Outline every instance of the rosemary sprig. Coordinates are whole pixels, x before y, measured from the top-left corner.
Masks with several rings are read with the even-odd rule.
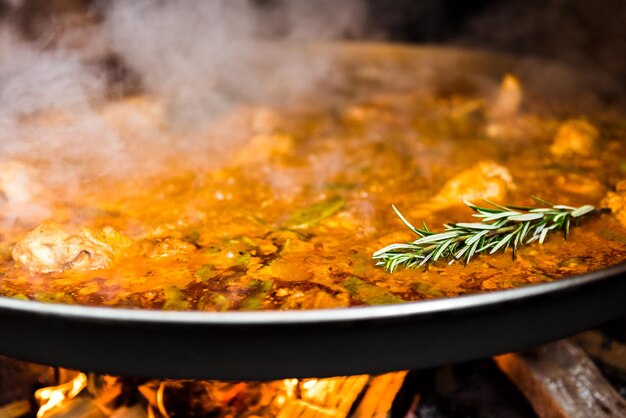
[[[585,215],[598,212],[594,206],[588,205],[577,207],[562,205],[555,205],[538,198],[533,198],[539,202],[551,207],[502,206],[488,201],[493,207],[479,207],[467,201],[463,202],[475,212],[474,217],[479,218],[481,222],[445,224],[443,232],[436,233],[429,230],[425,223],[421,229],[413,226],[400,212],[396,207],[392,206],[398,217],[418,238],[411,242],[392,244],[374,253],[372,258],[377,261],[376,265],[384,267],[390,273],[400,266],[407,268],[415,268],[426,266],[439,260],[448,260],[450,265],[456,261],[466,264],[476,255],[482,253],[494,254],[499,251],[505,251],[511,246],[514,260],[518,247],[536,241],[542,245],[549,233],[563,231],[566,239],[573,223],[577,224],[579,218]]]

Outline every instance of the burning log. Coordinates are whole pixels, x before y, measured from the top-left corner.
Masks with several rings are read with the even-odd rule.
[[[591,360],[579,347],[565,341],[560,341],[520,353],[497,356],[495,360],[500,368],[518,387],[523,393],[541,418],[552,418],[621,417],[626,416],[626,402],[605,379]]]
[[[79,394],[87,384],[87,378],[85,374],[61,369],[59,375],[69,376],[74,375],[70,380],[62,379],[65,383],[55,386],[47,387],[40,389],[35,392],[35,397],[41,405],[36,417],[51,416],[64,416],[66,415],[55,415],[57,410],[62,406],[62,410],[64,414],[70,413],[66,405]],[[77,406],[82,414],[83,407]],[[75,415],[79,417],[82,415]]]
[[[47,418],[105,418],[108,416],[95,401],[83,397],[79,398],[76,398],[63,403],[44,415]]]
[[[373,378],[370,382],[368,388],[360,402],[358,407],[351,418],[371,418],[386,417],[390,410],[393,402],[405,379],[407,372],[403,371],[401,372],[384,374]]]
[[[340,377],[324,379],[313,379],[302,382],[300,389],[301,393],[300,399],[292,399],[288,398],[280,412],[278,418],[298,417],[307,418],[346,417],[356,399],[368,383],[369,376],[365,375]],[[296,380],[294,384],[299,384]]]

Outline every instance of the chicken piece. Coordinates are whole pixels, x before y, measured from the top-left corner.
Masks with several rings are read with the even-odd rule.
[[[446,182],[435,197],[431,200],[431,204],[438,208],[447,207],[462,203],[463,200],[474,201],[474,202],[486,199],[498,202],[502,201],[505,197],[509,189],[514,187],[513,179],[508,169],[491,161],[483,161],[470,168],[458,174]]]
[[[520,81],[514,76],[510,74],[506,74],[501,82],[498,94],[495,101],[489,111],[490,119],[504,119],[513,117],[518,113],[523,99],[522,87]]]
[[[586,120],[580,119],[576,120],[569,120],[563,123],[559,128],[554,138],[550,151],[552,155],[558,158],[573,156],[581,156],[585,157],[590,155],[595,143],[599,136],[598,130]]]
[[[95,270],[108,267],[111,263],[125,254],[132,245],[132,241],[112,228],[95,229],[84,227],[79,228],[61,225],[53,222],[44,222],[32,231],[21,241],[16,244],[12,252],[12,256],[15,262],[31,272],[40,273],[59,272],[69,270]]]
[[[626,228],[626,180],[622,180],[617,184],[615,192],[608,192],[604,199],[601,202],[601,207],[610,209],[613,214],[618,220],[622,226]]]

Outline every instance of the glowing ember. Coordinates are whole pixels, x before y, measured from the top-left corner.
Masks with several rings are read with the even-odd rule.
[[[36,391],[35,396],[40,405],[37,415],[38,418],[44,417],[47,412],[63,403],[64,401],[72,399],[78,395],[87,385],[87,376],[83,373],[79,373],[77,376],[68,382],[57,386],[43,388]]]

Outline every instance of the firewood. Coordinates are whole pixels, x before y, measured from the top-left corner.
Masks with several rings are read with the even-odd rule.
[[[386,417],[391,409],[392,404],[405,379],[407,371],[389,373],[375,377],[371,381],[358,407],[351,418],[382,418]]]
[[[540,418],[606,418],[626,417],[626,402],[605,379],[595,365],[582,349],[566,341],[559,341],[520,353],[500,355],[494,358],[500,368],[516,385],[526,397]]]
[[[368,375],[360,375],[356,376],[338,377],[324,379],[319,379],[311,389],[302,395],[301,399],[293,399],[288,401],[279,413],[278,418],[338,418],[347,416],[353,404],[357,398],[362,392],[370,379]]]
[[[97,403],[92,400],[84,398],[77,398],[64,402],[63,404],[53,409],[49,412],[45,414],[45,418],[106,418],[108,415]]]
[[[602,368],[622,379],[626,379],[626,344],[605,337],[601,331],[593,330],[578,334],[572,337],[571,341],[575,343],[588,353],[590,356],[600,364]]]

